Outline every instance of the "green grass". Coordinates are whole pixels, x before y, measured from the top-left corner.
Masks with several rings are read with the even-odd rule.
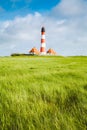
[[[87,57],[56,57],[58,56],[52,57],[41,57],[35,56],[37,57],[14,57],[0,58],[0,130],[87,130]]]

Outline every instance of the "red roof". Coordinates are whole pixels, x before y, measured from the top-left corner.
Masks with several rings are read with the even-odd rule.
[[[37,55],[41,53],[34,47],[28,52],[31,54],[36,54]]]
[[[50,48],[47,52],[47,54],[56,55],[57,54],[54,50]]]

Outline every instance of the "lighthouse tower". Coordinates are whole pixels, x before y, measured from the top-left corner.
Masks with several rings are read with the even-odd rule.
[[[45,28],[43,26],[41,29],[41,41],[40,54],[42,55],[46,55],[46,49],[45,36]]]

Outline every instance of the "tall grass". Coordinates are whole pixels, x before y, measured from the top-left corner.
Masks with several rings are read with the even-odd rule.
[[[18,57],[0,58],[0,130],[87,130],[87,57],[60,57],[54,56],[56,57],[22,57]]]

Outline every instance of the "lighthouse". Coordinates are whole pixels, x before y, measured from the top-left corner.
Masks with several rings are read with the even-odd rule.
[[[46,49],[45,36],[45,28],[43,26],[41,29],[41,41],[40,54],[42,55],[46,55]]]

